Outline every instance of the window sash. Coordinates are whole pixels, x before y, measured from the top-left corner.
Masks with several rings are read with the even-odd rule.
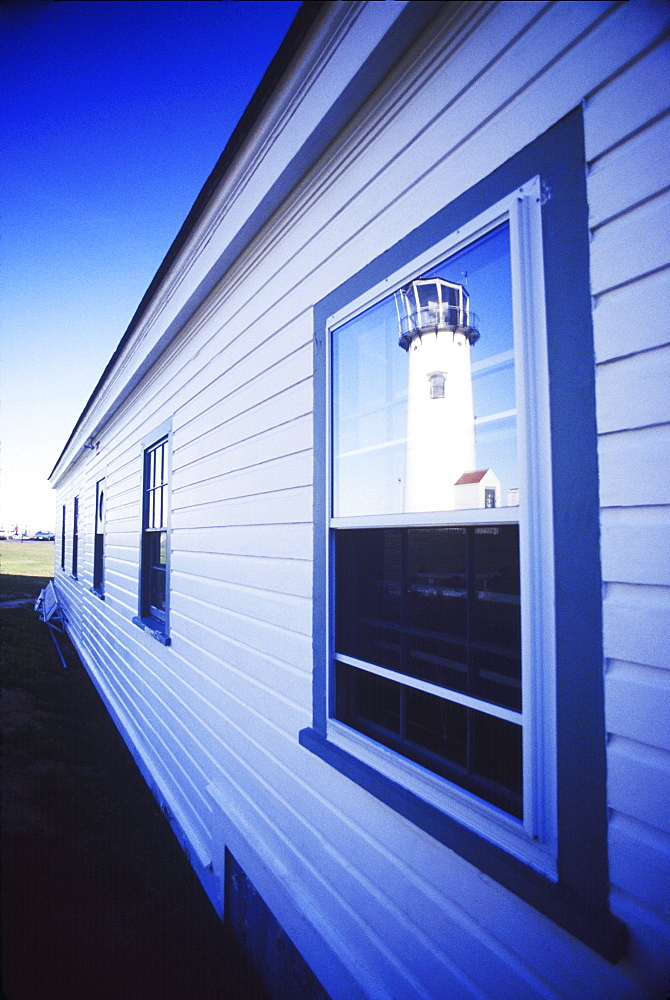
[[[143,505],[143,520],[141,550],[141,588],[140,617],[154,622],[163,633],[167,625],[169,548],[168,543],[169,499],[169,434],[152,443],[144,452]]]
[[[495,807],[475,801],[459,788],[442,783],[436,799],[445,808],[479,830],[488,827],[488,836],[553,877],[556,871],[557,829],[555,755],[555,653],[553,614],[553,527],[549,421],[548,371],[545,321],[540,204],[540,179],[536,177],[491,207],[467,225],[330,316],[326,324],[325,375],[326,397],[325,425],[329,457],[325,465],[328,526],[332,540],[326,551],[329,679],[327,688],[326,731],[329,739],[347,749],[356,746],[362,759],[371,758],[388,774],[402,772],[404,783],[414,789],[426,782],[410,761],[389,757],[386,748],[368,749],[369,740],[335,719],[336,685],[334,675],[337,656],[334,631],[335,580],[332,549],[335,533],[344,528],[399,526],[520,523],[521,604],[524,609],[521,629],[523,710],[520,715],[524,728],[523,753],[523,825],[518,838],[510,840],[507,819],[498,816],[493,824],[481,822]],[[333,517],[333,377],[330,341],[333,331],[425,271],[505,222],[509,222],[512,287],[520,506],[437,512]],[[383,677],[383,668],[368,663],[361,666]],[[453,692],[441,688],[439,697],[457,702]],[[417,686],[402,673],[396,682]],[[484,702],[486,712],[494,716],[497,710]]]
[[[72,559],[71,570],[74,577],[78,576],[78,552],[79,530],[79,497],[74,497],[73,508],[73,523],[72,546]]]

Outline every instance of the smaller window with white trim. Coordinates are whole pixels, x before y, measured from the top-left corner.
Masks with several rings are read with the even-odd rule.
[[[101,479],[96,484],[95,513],[94,546],[93,589],[101,598],[104,593],[104,554],[105,532],[105,480]]]
[[[168,601],[169,551],[168,540],[169,518],[169,435],[165,435],[144,450],[142,530],[140,580],[140,623],[148,627],[159,635],[166,636],[168,621]]]

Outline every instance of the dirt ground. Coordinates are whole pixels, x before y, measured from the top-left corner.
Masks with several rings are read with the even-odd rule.
[[[4,995],[9,1000],[252,1000],[265,997],[252,969],[244,961],[217,916],[72,648],[67,649],[68,670],[61,666],[47,626],[40,623],[30,604],[16,604],[39,591],[42,580],[25,576],[12,594],[5,588],[0,609],[2,652],[2,964]]]

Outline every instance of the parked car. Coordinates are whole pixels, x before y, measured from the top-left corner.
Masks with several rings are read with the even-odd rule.
[[[32,536],[33,540],[40,541],[55,541],[55,536],[54,532],[44,531],[38,531]]]

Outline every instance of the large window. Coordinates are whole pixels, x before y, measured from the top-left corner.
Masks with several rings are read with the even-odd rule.
[[[621,931],[608,906],[602,655],[593,354],[581,113],[577,111],[360,270],[315,306],[315,425],[314,674],[313,725],[299,734],[302,745],[610,958],[619,955]]]
[[[379,747],[389,748],[388,771],[397,774],[400,756],[408,760],[404,782],[424,792],[429,778],[433,800],[479,825],[489,804],[488,833],[553,874],[555,869],[553,738],[535,694],[534,649],[543,649],[543,681],[550,686],[554,672],[550,607],[552,527],[547,425],[546,375],[543,282],[539,179],[534,179],[469,222],[457,232],[330,318],[331,501],[329,562],[333,579],[328,727],[334,742],[384,766]],[[522,376],[531,356],[534,368],[533,393]],[[534,536],[535,560],[529,559],[528,538]],[[522,437],[532,425],[533,441]]]
[[[169,568],[170,468],[170,434],[165,428],[161,434],[143,449],[142,525],[140,571],[140,612],[135,622],[151,632],[162,642],[168,643]]]

